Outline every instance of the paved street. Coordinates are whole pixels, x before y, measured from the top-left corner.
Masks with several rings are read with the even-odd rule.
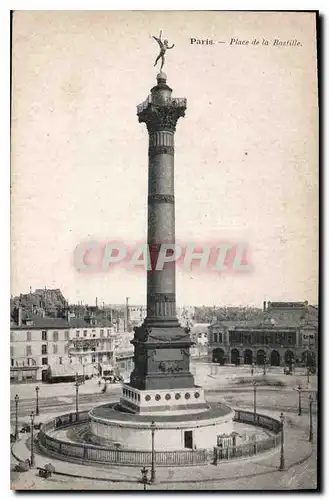
[[[243,366],[239,367],[221,366],[205,363],[193,362],[192,367],[196,377],[196,384],[203,386],[206,390],[207,400],[212,401],[223,400],[236,406],[246,404],[251,406],[253,395],[252,381],[263,379],[263,370],[259,367],[252,378],[250,374],[250,367]],[[36,385],[40,386],[39,397],[40,421],[47,414],[55,414],[68,412],[75,409],[75,388],[73,383],[61,383],[59,384],[25,384],[11,385],[11,417],[13,421],[15,414],[14,398],[16,393],[20,396],[19,407],[19,421],[26,421],[26,417],[35,409],[35,389]],[[308,408],[308,391],[314,391],[317,387],[317,379],[314,375],[310,377],[310,384],[307,386],[307,378],[301,369],[296,375],[290,376],[283,375],[282,368],[269,368],[266,377],[267,383],[281,385],[260,385],[257,389],[257,394],[266,391],[267,397],[264,393],[258,403],[259,408],[272,408],[279,397],[281,407],[286,411],[294,411],[298,403],[298,393],[294,390],[300,383],[305,391],[302,395],[302,406],[305,412]],[[79,410],[87,409],[94,405],[118,400],[121,390],[121,384],[108,384],[106,393],[102,393],[103,384],[99,387],[97,379],[92,379],[79,386]],[[231,394],[226,394],[229,387]]]

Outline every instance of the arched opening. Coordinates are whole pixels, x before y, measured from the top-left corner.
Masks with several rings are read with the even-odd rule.
[[[270,361],[271,366],[280,366],[280,355],[278,351],[274,350],[271,352]]]
[[[231,363],[237,365],[241,364],[240,363],[240,354],[238,349],[232,349],[231,352]]]
[[[224,365],[225,363],[225,354],[224,350],[220,348],[217,348],[213,350],[213,352],[212,359],[214,363],[219,363],[220,365]]]
[[[294,353],[292,351],[288,350],[285,353],[285,362],[287,365],[291,365],[294,360]]]
[[[265,355],[265,351],[261,349],[257,351],[256,363],[260,365],[264,365],[265,359],[266,359]]]
[[[251,350],[250,349],[246,349],[244,352],[244,364],[251,365],[253,362],[253,354]]]

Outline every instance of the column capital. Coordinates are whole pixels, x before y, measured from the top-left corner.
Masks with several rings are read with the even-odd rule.
[[[152,100],[147,102],[147,107],[143,103],[138,111],[138,118],[140,123],[145,123],[149,133],[166,130],[165,131],[175,132],[178,119],[185,116],[186,106],[186,98],[167,98],[165,105],[159,105],[153,104]]]

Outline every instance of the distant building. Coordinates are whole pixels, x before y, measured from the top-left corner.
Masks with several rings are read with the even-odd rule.
[[[67,319],[41,316],[23,311],[20,306],[13,310],[11,325],[10,342],[10,377],[12,382],[44,381],[59,378],[71,377],[73,372],[86,376],[97,375],[101,374],[103,364],[111,365],[120,371],[116,358],[118,354],[118,362],[122,368],[130,367],[133,359],[133,352],[132,345],[129,353],[126,348],[122,350],[116,341],[118,335],[116,329],[109,320],[103,317],[98,318],[98,308],[91,308],[86,312],[72,312],[67,310]]]
[[[208,358],[211,362],[238,364],[258,364],[263,365],[264,361],[274,366],[282,366],[293,363],[317,364],[318,313],[317,307],[311,306],[306,302],[269,302],[264,304],[264,308],[262,316],[253,320],[235,321],[217,321],[209,326],[209,341]]]

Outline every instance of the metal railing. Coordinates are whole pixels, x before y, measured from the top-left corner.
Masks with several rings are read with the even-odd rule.
[[[182,107],[186,108],[187,104],[187,99],[185,98],[176,98],[168,97],[164,100],[164,104],[173,106],[174,107]],[[141,104],[137,105],[137,114],[141,114],[144,110],[148,108],[149,104],[153,104],[157,105],[157,102],[152,100],[152,96],[150,94],[147,99],[143,102]]]
[[[150,465],[152,461],[152,451],[134,450],[126,450],[118,448],[109,448],[86,443],[75,443],[62,440],[48,434],[51,431],[64,428],[71,425],[85,423],[89,420],[88,411],[79,412],[79,417],[77,421],[75,413],[62,415],[42,425],[38,438],[40,448],[45,451],[73,459],[86,461],[136,466]],[[259,441],[252,441],[241,445],[222,448],[188,450],[166,451],[155,451],[155,466],[179,466],[215,464],[219,461],[225,461],[255,455],[269,450],[279,445],[280,439],[280,422],[274,418],[264,415],[256,414],[256,425],[263,427],[272,431],[275,435]],[[254,424],[254,413],[235,409],[234,421],[250,424]]]

